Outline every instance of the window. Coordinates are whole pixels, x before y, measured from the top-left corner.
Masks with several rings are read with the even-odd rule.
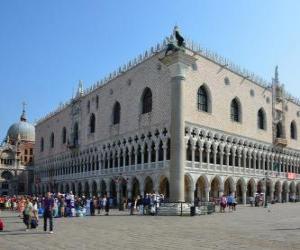
[[[25,155],[29,154],[28,153],[28,150],[26,148],[25,150]]]
[[[280,121],[278,124],[277,122],[276,129],[276,137],[279,138],[283,138],[282,129],[282,125]]]
[[[292,121],[290,127],[290,133],[291,139],[295,139],[296,141],[297,137],[297,131],[296,122],[294,121]]]
[[[198,109],[199,111],[210,112],[209,108],[209,104],[210,100],[209,99],[207,89],[202,85],[198,90],[197,94],[198,96]]]
[[[100,108],[99,107],[99,96],[97,94],[96,99],[96,109]]]
[[[114,126],[115,124],[119,124],[120,123],[121,107],[119,102],[116,102],[113,109],[113,122]]]
[[[234,98],[231,102],[231,111],[230,116],[232,121],[237,122],[241,122],[241,111],[240,104],[237,98]]]
[[[142,96],[142,114],[148,113],[152,111],[152,93],[150,89],[148,88],[147,87],[144,91],[144,92]]]
[[[40,141],[40,151],[43,152],[44,150],[44,141],[43,136]]]
[[[88,101],[87,104],[87,113],[90,113],[90,101]]]
[[[90,117],[89,126],[89,131],[90,133],[94,133],[95,131],[96,119],[94,113],[92,113]]]
[[[31,147],[30,151],[30,155],[33,155],[33,149]]]
[[[258,124],[258,128],[264,130],[266,130],[266,117],[265,112],[263,108],[259,109],[257,117]]]
[[[67,140],[67,131],[65,127],[63,127],[62,132],[62,144],[65,144]]]
[[[54,134],[52,131],[50,138],[50,147],[53,148],[54,148]]]
[[[79,130],[77,121],[74,125],[73,130],[73,145],[78,145],[79,135]]]

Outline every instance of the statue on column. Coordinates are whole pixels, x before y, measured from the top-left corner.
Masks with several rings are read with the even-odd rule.
[[[179,50],[184,50],[184,48],[185,44],[184,39],[179,32],[179,30],[178,26],[175,26],[173,32],[173,34],[176,40],[176,44],[174,40],[175,39],[169,39],[169,44],[168,42],[167,48],[165,52],[165,56],[167,55],[169,51],[171,51],[175,52]]]

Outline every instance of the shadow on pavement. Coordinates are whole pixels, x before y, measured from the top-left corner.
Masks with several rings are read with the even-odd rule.
[[[296,230],[300,230],[300,228],[280,228],[276,229],[272,229],[278,231],[283,231]]]

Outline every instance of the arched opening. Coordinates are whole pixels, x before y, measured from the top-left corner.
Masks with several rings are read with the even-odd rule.
[[[169,191],[169,182],[167,178],[168,177],[161,177],[160,182],[159,189],[159,193],[163,195],[165,200],[168,200],[170,194]]]
[[[53,148],[54,148],[54,142],[55,138],[54,137],[54,133],[52,132],[50,136],[50,147]]]
[[[263,180],[259,180],[257,186],[257,193],[264,193],[264,181]]]
[[[148,113],[152,111],[152,93],[150,89],[150,88],[147,87],[144,91],[142,97],[142,114]]]
[[[247,197],[249,200],[249,197],[255,197],[256,187],[255,189],[256,184],[254,180],[255,179],[251,179],[248,181],[247,188]]]
[[[221,185],[221,181],[220,177],[216,176],[215,176],[211,182],[210,197],[211,199],[215,199],[219,198],[220,191]]]
[[[146,176],[145,183],[145,189],[144,187],[145,194],[150,194],[154,192],[154,188],[152,187],[154,187],[152,179],[148,176],[147,178]]]
[[[65,144],[67,140],[67,132],[66,127],[63,127],[62,132],[62,144]]]
[[[235,192],[235,188],[234,181],[231,177],[228,177],[224,183],[224,194],[227,196],[234,193]]]
[[[40,152],[43,152],[44,150],[44,138],[42,137],[40,141]]]
[[[90,192],[89,183],[87,182],[85,182],[85,186],[84,191],[85,196],[88,197],[90,196]]]
[[[71,185],[71,190],[69,191],[72,191],[74,195],[75,191],[75,185],[74,181]]]
[[[300,183],[298,183],[296,189],[296,200],[299,201],[300,199]]]
[[[89,125],[89,132],[91,133],[95,133],[96,122],[96,118],[94,113],[93,112],[90,116]]]
[[[263,108],[260,108],[258,111],[257,118],[258,124],[258,128],[264,130],[266,130],[266,116],[265,112]]]
[[[78,184],[78,196],[82,196],[82,185],[80,181]]]
[[[184,179],[185,197],[185,202],[192,202],[194,194],[193,193],[191,197],[191,193],[193,186],[191,177],[187,175],[185,175]]]
[[[292,121],[290,127],[290,135],[291,139],[292,139],[296,140],[297,138],[297,129],[296,122],[294,121]]]
[[[196,184],[196,192],[195,196],[198,201],[202,202],[206,201],[206,188],[208,188],[208,182],[204,176],[200,176],[197,181]]]
[[[278,122],[276,126],[276,137],[279,138],[283,138],[283,133],[282,126],[281,122]]]
[[[276,202],[280,202],[281,185],[280,181],[278,181],[275,183],[274,194],[274,199]]]
[[[296,199],[296,186],[294,181],[292,181],[289,186],[290,201],[294,202]]]
[[[100,186],[101,194],[102,198],[104,195],[107,195],[107,191],[106,184],[104,180],[102,180]]]
[[[92,187],[92,194],[93,196],[97,196],[97,183],[94,181],[93,180]]]
[[[73,144],[74,146],[78,145],[79,141],[79,129],[77,121],[74,125],[73,130]]]
[[[282,186],[282,202],[288,202],[288,196],[287,198],[288,190],[288,183],[289,182],[285,181]]]
[[[241,204],[243,203],[243,197],[244,185],[244,181],[241,179],[240,178],[237,182],[236,187],[236,201]]]
[[[203,86],[199,87],[197,94],[197,106],[199,111],[210,112],[211,112],[211,104],[210,95],[208,89],[205,85],[201,85]]]
[[[230,109],[231,110],[230,115],[232,121],[236,122],[240,122],[242,121],[241,116],[242,116],[241,107],[240,100],[239,102],[238,98],[234,98],[231,102]]]
[[[113,125],[119,124],[120,123],[121,107],[119,102],[116,102],[113,109]]]
[[[66,194],[67,193],[71,192],[70,191],[70,188],[68,182],[65,187]]]
[[[273,184],[271,180],[269,179],[268,178],[266,185],[266,197],[268,202],[272,202],[271,200],[271,196],[272,186]]]
[[[117,197],[117,189],[115,180],[111,180],[110,185],[110,192],[109,196],[115,198]]]
[[[139,182],[137,178],[134,178],[132,181],[132,198],[134,199],[139,195],[143,196],[145,194],[140,194],[140,187]]]

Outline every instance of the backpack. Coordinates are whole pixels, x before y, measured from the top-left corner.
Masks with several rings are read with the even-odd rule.
[[[4,229],[4,224],[3,220],[0,219],[0,231],[3,231]]]
[[[38,223],[36,219],[32,219],[31,222],[31,228],[37,228],[38,224]]]

